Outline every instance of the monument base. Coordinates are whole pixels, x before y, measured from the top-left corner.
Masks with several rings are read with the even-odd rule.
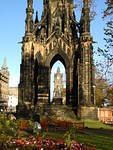
[[[36,105],[35,106],[27,103],[28,104],[22,104],[18,106],[17,107],[17,117],[22,117],[31,119],[32,118],[34,114],[36,114],[40,116],[40,118],[46,117],[50,118],[48,117],[52,118],[52,117],[58,120],[62,120],[71,121],[77,119],[77,118],[82,119],[88,119],[97,120],[98,118],[98,108],[93,106],[94,107],[90,106],[78,106],[77,109],[77,115],[75,114],[76,110],[76,108],[73,108],[70,106],[58,104],[60,102],[58,100],[58,103],[54,103],[48,104],[50,103],[44,104],[45,103],[40,103]]]
[[[48,103],[48,105],[44,105],[40,106],[42,105],[37,105],[35,108],[35,113],[41,116],[40,117],[40,118],[43,117],[41,118],[45,117],[56,118],[54,119],[61,120],[71,121],[75,119],[76,119],[76,114],[75,116],[74,110],[71,109],[73,108],[65,105],[53,104],[49,105]]]
[[[78,109],[78,113],[77,114],[78,118],[82,119],[86,119],[97,120],[98,118],[98,111],[97,107],[89,106],[79,106]]]
[[[62,105],[62,98],[55,98],[54,96],[52,103],[53,104]]]
[[[16,114],[17,118],[21,118],[19,117],[31,119],[33,115],[34,110],[34,106],[28,103],[21,103],[23,104],[19,104],[16,108],[17,112],[16,110]]]

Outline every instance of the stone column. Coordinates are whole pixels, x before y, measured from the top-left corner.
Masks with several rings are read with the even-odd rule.
[[[20,67],[21,67],[20,70],[20,77],[19,92],[19,102],[21,101],[22,103],[26,103],[33,104],[34,96],[34,51],[33,47],[32,42],[28,41],[30,42],[27,42],[23,44],[22,53],[22,63]]]
[[[81,74],[82,80],[81,85],[82,83],[82,103],[84,103],[86,105],[91,105],[92,103],[92,98],[93,94],[94,94],[92,89],[93,87],[93,81],[92,81],[93,79],[92,74],[93,76],[92,71],[92,58],[91,60],[92,51],[91,47],[92,39],[90,35],[88,34],[83,34],[85,35],[81,36],[81,46],[82,56],[81,54],[82,63],[81,61],[82,65]]]
[[[38,72],[38,94],[37,92],[38,96],[38,104],[48,104],[49,102],[49,82],[48,78],[49,74],[49,68],[44,66],[39,65]]]

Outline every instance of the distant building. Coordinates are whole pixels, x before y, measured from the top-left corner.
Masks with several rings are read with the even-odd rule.
[[[12,95],[16,97],[17,99],[18,97],[18,87],[9,87],[9,96],[13,96]]]
[[[8,111],[15,112],[16,112],[16,107],[18,104],[18,87],[9,87],[9,94],[8,107]]]
[[[98,117],[99,121],[101,121],[106,123],[111,122],[113,121],[112,116],[113,116],[112,112],[112,108],[98,108]]]
[[[9,73],[6,61],[6,58],[4,58],[4,62],[0,71],[0,109],[2,109],[7,108],[8,104],[8,100],[9,96],[8,98],[9,94]]]
[[[54,75],[54,88],[53,97],[58,98],[62,98],[63,84],[63,75],[60,71],[60,69],[58,66],[57,71]]]

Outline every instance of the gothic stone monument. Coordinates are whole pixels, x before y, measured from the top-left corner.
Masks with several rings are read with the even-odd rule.
[[[42,16],[40,22],[38,19],[38,14],[36,11],[36,18],[33,22],[33,15],[34,11],[33,6],[33,0],[27,0],[26,19],[25,24],[26,22],[25,35],[22,41],[22,59],[20,67],[20,72],[19,95],[19,100],[18,113],[23,113],[27,112],[27,115],[34,112],[44,115],[49,113],[53,110],[50,101],[50,75],[52,67],[56,61],[60,60],[65,67],[66,73],[66,109],[69,109],[81,118],[94,117],[95,108],[93,107],[94,101],[93,79],[93,75],[92,66],[93,68],[92,53],[93,49],[92,44],[92,38],[90,32],[90,16],[89,18],[90,9],[88,6],[88,0],[83,0],[83,6],[81,14],[81,18],[79,24],[76,20],[76,17],[74,13],[74,9],[73,0],[43,0],[43,11]],[[59,105],[59,112],[62,111],[62,107]]]

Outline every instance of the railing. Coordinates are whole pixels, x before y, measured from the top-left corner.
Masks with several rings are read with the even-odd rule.
[[[84,122],[73,122],[75,123],[66,121],[57,120],[53,121],[55,120],[41,120],[40,124],[41,124],[42,129],[43,129],[47,130],[45,131],[48,132],[48,129],[51,124],[54,128],[54,131],[57,132],[57,129],[65,130],[69,130],[73,127],[74,127],[79,130],[83,130],[84,128]]]
[[[19,130],[27,130],[28,126],[26,121],[22,121],[20,125]]]

